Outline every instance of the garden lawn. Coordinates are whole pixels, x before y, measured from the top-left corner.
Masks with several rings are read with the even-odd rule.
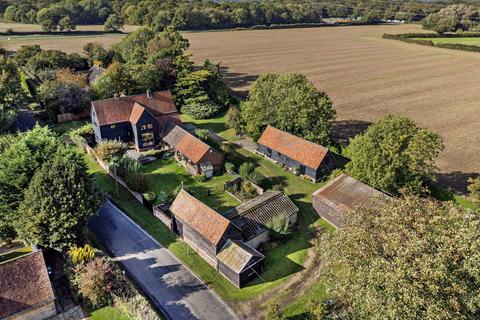
[[[443,43],[454,44],[458,44],[476,46],[480,46],[480,37],[447,37],[445,38],[413,38],[411,39],[418,40],[429,40],[433,42],[434,44]]]
[[[238,139],[233,129],[228,129],[225,125],[225,116],[223,115],[215,118],[207,119],[194,119],[189,116],[185,114],[181,114],[181,118],[184,124],[193,124],[199,128],[206,129],[210,130],[218,134],[219,136],[228,141],[234,141]]]
[[[133,320],[131,318],[118,308],[108,306],[96,310],[91,312],[90,311],[89,318],[91,320]]]
[[[150,176],[152,180],[150,189],[158,195],[161,192],[171,194],[183,184],[194,196],[220,213],[239,205],[241,203],[223,190],[224,183],[234,178],[228,175],[216,176],[205,182],[200,181],[200,178],[195,178],[188,173],[185,169],[177,163],[175,159],[171,158],[169,159],[160,159],[145,165],[142,170]],[[210,196],[208,193],[210,189]]]

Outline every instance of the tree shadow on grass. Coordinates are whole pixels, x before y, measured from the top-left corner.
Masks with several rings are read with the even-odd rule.
[[[457,193],[466,194],[468,193],[468,189],[469,181],[468,183],[469,178],[475,178],[480,176],[478,173],[466,173],[458,171],[454,171],[452,172],[444,173],[440,173],[436,176],[438,180],[436,186],[440,188],[444,187],[448,188]],[[450,198],[446,200],[451,200]]]
[[[359,134],[363,133],[371,124],[371,122],[364,121],[360,120],[343,120],[334,122],[332,129],[332,139],[341,145],[345,146],[349,144],[349,139],[354,137]]]
[[[241,99],[245,99],[248,95],[248,87],[260,76],[256,75],[252,75],[245,73],[234,72],[230,71],[230,67],[222,66],[220,68],[223,75],[223,79],[228,86],[229,86],[231,90],[233,95]]]

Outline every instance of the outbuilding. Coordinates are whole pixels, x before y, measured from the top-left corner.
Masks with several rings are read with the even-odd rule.
[[[390,197],[387,194],[357,180],[346,174],[342,174],[337,177],[313,193],[313,206],[316,212],[325,220],[335,227],[340,228],[345,225],[345,219],[343,214],[346,210],[351,209],[358,205],[380,205]]]
[[[337,167],[336,159],[332,152],[327,148],[312,142],[303,139],[287,132],[278,129],[272,126],[267,126],[262,135],[258,141],[258,146],[257,151],[267,157],[282,164],[301,175],[307,176],[315,182],[327,175]]]
[[[235,285],[241,289],[244,285],[258,276],[263,272],[265,256],[253,248],[241,241],[235,240],[228,240],[220,252],[217,256],[218,264],[218,271]]]

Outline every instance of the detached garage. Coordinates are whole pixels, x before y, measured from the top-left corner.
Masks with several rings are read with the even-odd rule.
[[[259,252],[241,241],[229,239],[217,256],[218,264],[218,271],[235,285],[239,288],[241,288],[247,283],[262,273],[264,266],[264,261],[265,257]]]

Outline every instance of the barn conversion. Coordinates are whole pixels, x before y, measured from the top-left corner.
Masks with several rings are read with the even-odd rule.
[[[256,250],[243,242],[241,230],[224,217],[182,189],[174,201],[169,210],[172,217],[172,230],[181,238],[207,262],[215,268],[225,277],[238,287],[242,287],[247,282],[251,280],[262,272],[264,256]]]
[[[258,147],[257,151],[265,156],[278,162],[297,172],[310,178],[314,181],[317,181],[331,172],[337,166],[335,157],[327,148],[278,129],[271,126],[267,126],[262,135],[258,141]]]
[[[221,170],[223,162],[223,155],[184,129],[179,126],[175,126],[163,139],[175,152],[176,158],[191,174],[196,175],[202,174],[209,178],[212,176],[214,171]]]
[[[227,219],[182,189],[177,196],[169,210],[172,214],[174,219],[173,226],[173,231],[203,257],[207,262],[216,267],[217,263],[216,256],[220,250],[229,239],[241,239],[241,231]]]
[[[318,190],[313,193],[313,207],[320,216],[335,227],[340,228],[345,225],[343,214],[344,211],[352,208],[356,205],[377,205],[390,197],[388,195],[361,182],[346,174],[342,174],[328,183]]]
[[[38,319],[38,320],[50,318],[56,314],[55,301],[55,297],[48,274],[43,255],[41,249],[22,256],[14,258],[0,263],[0,319]]]
[[[232,224],[238,227],[242,232],[242,238],[248,245],[254,248],[258,248],[262,244],[268,242],[270,238],[269,224],[276,218],[281,218],[288,219],[293,226],[296,222],[299,209],[295,205],[286,195],[279,191],[267,191],[257,197],[244,203],[237,207],[225,213],[225,217],[231,220]]]
[[[92,102],[91,115],[96,141],[107,140],[119,140],[125,142],[133,142],[139,150],[151,148],[159,144],[161,138],[167,133],[167,129],[171,127],[170,123],[180,124],[181,122],[170,91],[159,91],[157,92],[127,96],[115,97],[110,99],[98,100]]]

